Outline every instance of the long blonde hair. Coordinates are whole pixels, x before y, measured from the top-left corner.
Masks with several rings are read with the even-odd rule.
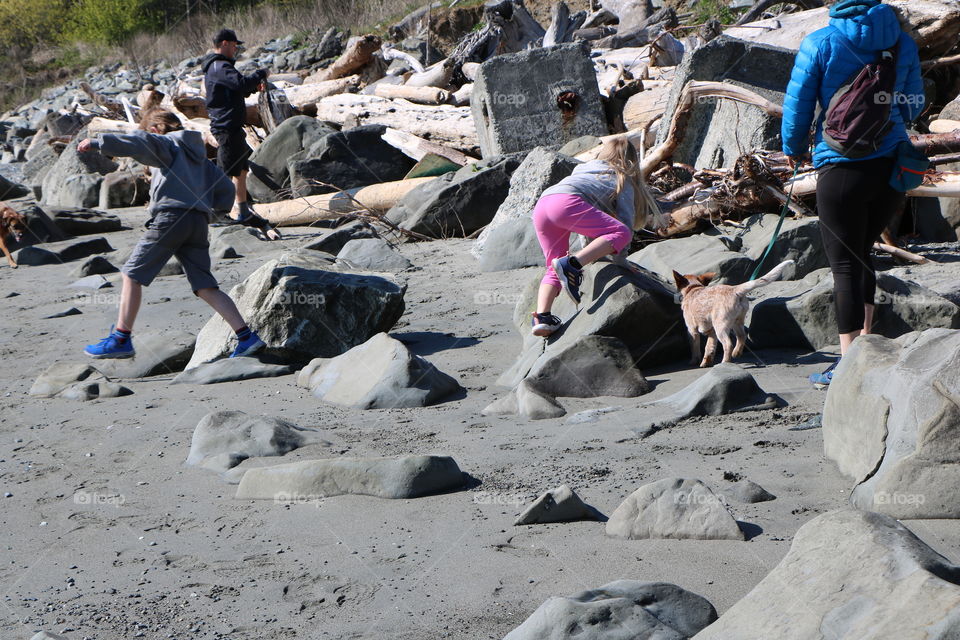
[[[143,112],[140,119],[139,128],[151,133],[151,128],[156,127],[161,135],[174,131],[183,130],[183,125],[179,118],[173,112],[163,108],[158,107],[154,107]]]
[[[606,139],[603,143],[598,153],[597,159],[605,162],[616,172],[616,188],[614,196],[614,202],[627,184],[632,185],[634,192],[634,216],[633,229],[638,230],[647,226],[648,222],[652,222],[655,227],[659,227],[663,222],[659,207],[643,178],[641,170],[641,160],[635,148],[625,136],[616,136]]]

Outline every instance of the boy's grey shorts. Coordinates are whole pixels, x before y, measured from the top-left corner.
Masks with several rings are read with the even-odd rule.
[[[180,261],[194,294],[201,289],[218,287],[217,281],[211,272],[208,235],[208,216],[202,212],[182,210],[161,210],[148,223],[146,232],[120,271],[143,286],[149,286],[166,263],[174,256]]]

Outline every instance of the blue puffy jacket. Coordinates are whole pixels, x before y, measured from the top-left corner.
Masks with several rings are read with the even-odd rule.
[[[818,102],[822,112],[817,122],[813,160],[815,168],[831,163],[863,160],[892,155],[900,142],[909,138],[905,126],[920,115],[925,101],[917,46],[911,37],[902,31],[894,10],[876,0],[842,0],[830,9],[830,25],[807,36],[802,43],[796,58],[784,103],[784,115],[782,125],[783,150],[786,155],[797,156],[806,153],[810,128]],[[828,146],[822,139],[823,113],[836,91],[867,64],[878,59],[878,52],[891,47],[899,41],[896,92],[891,114],[892,128],[874,154],[860,158],[848,158]]]

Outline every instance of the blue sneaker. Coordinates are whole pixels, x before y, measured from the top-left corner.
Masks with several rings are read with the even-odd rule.
[[[582,283],[583,277],[582,270],[574,267],[570,264],[570,256],[554,259],[552,265],[555,272],[560,281],[562,290],[579,306],[581,300],[580,286]]]
[[[111,333],[105,338],[95,344],[86,346],[84,352],[91,357],[99,359],[117,359],[134,357],[135,353],[132,337],[124,337],[112,328]]]
[[[259,351],[266,346],[256,333],[251,331],[250,335],[246,340],[238,341],[238,344],[230,357],[232,358],[252,355]]]
[[[808,378],[815,388],[822,389],[830,385],[834,371],[834,370],[839,363],[839,359],[832,364],[822,373],[812,374]]]

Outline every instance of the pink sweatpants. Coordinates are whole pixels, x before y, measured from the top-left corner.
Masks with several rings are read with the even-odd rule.
[[[542,282],[560,288],[560,282],[552,267],[552,260],[567,255],[569,248],[569,233],[576,233],[592,239],[602,238],[611,244],[616,252],[620,252],[630,242],[632,234],[625,224],[591,205],[578,195],[570,194],[554,194],[540,198],[532,214],[533,221],[538,239],[545,256],[547,269]]]

